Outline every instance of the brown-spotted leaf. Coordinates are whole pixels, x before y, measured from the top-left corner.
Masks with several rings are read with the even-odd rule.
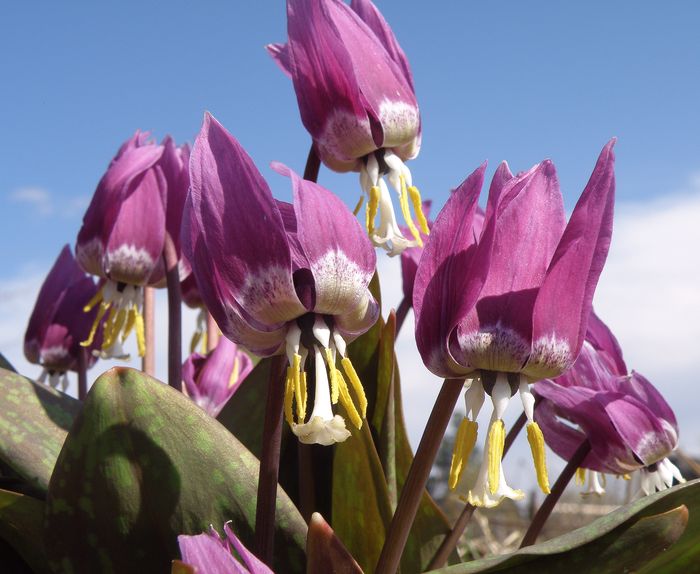
[[[43,527],[44,503],[34,498],[13,492],[0,489],[0,539],[5,540],[37,574],[50,573],[43,546]]]

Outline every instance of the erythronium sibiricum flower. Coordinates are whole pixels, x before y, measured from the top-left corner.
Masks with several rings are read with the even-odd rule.
[[[437,218],[419,264],[414,289],[417,346],[427,367],[438,376],[467,378],[466,404],[467,414],[458,431],[449,484],[455,488],[477,438],[477,418],[487,393],[494,407],[489,425],[486,453],[476,484],[469,493],[469,501],[476,506],[496,506],[504,497],[521,498],[522,492],[507,487],[501,465],[505,434],[503,414],[512,396],[519,392],[528,420],[527,430],[541,490],[549,492],[542,434],[533,417],[534,400],[529,384],[541,379],[559,375],[572,365],[582,345],[593,293],[608,251],[612,227],[614,187],[614,139],[604,147],[592,175],[567,224],[554,166],[547,160],[514,177],[504,162],[497,170],[490,187],[485,219],[479,238],[474,232],[474,220],[486,165],[473,172],[452,195]]]
[[[171,138],[166,138],[160,146],[147,139],[147,134],[138,132],[123,144],[99,183],[77,237],[76,258],[84,270],[105,279],[102,289],[85,307],[86,312],[97,306],[98,312],[89,337],[83,343],[86,347],[91,345],[100,321],[105,317],[101,355],[105,357],[127,358],[122,345],[131,331],[136,330],[139,355],[143,356],[145,349],[142,309],[143,301],[143,286],[161,284],[164,278],[164,265],[162,259],[166,230],[170,233],[179,249],[179,231],[188,182],[188,163],[189,151],[187,146],[176,147]]]
[[[178,535],[178,544],[183,562],[194,569],[195,574],[273,574],[272,570],[247,549],[232,531],[228,523],[224,524],[225,539],[221,538],[212,525],[209,532],[196,535]]]
[[[39,379],[43,383],[47,378],[51,386],[55,388],[60,384],[63,391],[67,389],[68,381],[65,372],[78,369],[79,354],[81,350],[80,343],[88,334],[96,315],[96,310],[88,314],[82,312],[83,306],[98,292],[98,286],[78,265],[71,252],[70,247],[66,244],[44,281],[41,288],[26,330],[24,342],[24,354],[30,362],[42,365],[43,371]],[[97,360],[90,354],[87,359],[87,368]],[[99,339],[94,344],[99,345]]]
[[[216,417],[252,369],[253,365],[251,358],[225,337],[221,337],[215,349],[206,356],[198,353],[192,353],[183,364],[182,373],[186,394],[199,406],[211,416]]]
[[[682,475],[668,457],[678,444],[678,425],[672,409],[653,385],[640,374],[634,371],[629,374],[616,339],[605,324],[593,312],[589,321],[587,335],[580,354],[573,367],[556,379],[540,381],[533,386],[539,398],[534,414],[542,428],[546,442],[556,453],[566,459],[570,458],[584,440],[589,440],[591,451],[582,464],[581,471],[587,469],[591,471],[592,492],[603,493],[596,473],[608,473],[625,476],[636,470],[640,470],[642,490],[647,494],[670,487],[674,479],[684,483]]]
[[[348,5],[339,0],[287,0],[288,45],[272,44],[267,48],[283,71],[292,77],[303,124],[312,136],[316,152],[325,165],[338,172],[359,171],[362,190],[367,194],[366,219],[367,232],[374,243],[394,256],[410,246],[424,244],[419,231],[428,234],[427,222],[421,208],[420,192],[413,184],[411,174],[404,162],[417,156],[420,147],[421,122],[409,64],[391,29],[370,0],[354,0]],[[409,239],[403,234],[397,222],[385,177],[398,194],[402,213],[410,231]],[[410,211],[411,203],[418,222],[416,226]],[[374,225],[378,213],[379,225]]]
[[[208,113],[193,150],[191,166],[191,187],[183,220],[183,250],[191,265],[204,302],[224,335],[261,357],[286,353],[288,364],[284,415],[301,442],[327,444],[344,441],[350,434],[341,415],[333,415],[332,404],[340,400],[355,426],[361,427],[367,404],[362,386],[347,355],[346,344],[369,329],[378,318],[379,308],[368,288],[376,263],[375,251],[350,210],[334,195],[317,184],[304,180],[280,164],[272,164],[276,171],[292,179],[294,205],[274,200],[269,187],[242,146]],[[315,393],[313,409],[306,422],[306,360],[315,366]],[[359,408],[355,406],[349,387],[353,388]],[[335,365],[338,360],[346,376]]]

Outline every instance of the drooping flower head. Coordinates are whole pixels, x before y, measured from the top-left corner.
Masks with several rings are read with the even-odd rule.
[[[443,377],[469,377],[469,386],[465,396],[467,413],[458,434],[450,480],[451,487],[455,487],[478,435],[476,418],[488,393],[494,408],[489,427],[487,453],[475,487],[468,496],[474,505],[493,506],[504,497],[518,498],[523,494],[507,487],[500,467],[505,435],[502,417],[511,397],[519,391],[528,420],[528,434],[541,488],[549,491],[542,434],[533,417],[534,400],[529,387],[532,382],[564,373],[574,362],[582,344],[594,290],[606,257],[611,236],[614,192],[613,140],[604,147],[591,177],[567,224],[554,165],[547,160],[513,177],[505,163],[498,168],[491,183],[483,229],[479,238],[472,230],[485,167],[480,167],[454,192],[436,220],[419,265],[414,288],[417,346],[428,369]]]
[[[358,429],[366,410],[364,392],[346,351],[346,344],[370,328],[378,316],[378,304],[367,289],[377,263],[374,251],[355,218],[338,198],[317,184],[304,180],[281,164],[273,164],[276,171],[291,178],[294,197],[294,205],[274,200],[267,184],[243,148],[211,115],[207,114],[193,150],[191,166],[191,189],[185,209],[182,240],[184,253],[189,260],[203,299],[224,335],[258,355],[269,356],[286,353],[288,360],[285,407],[287,421],[302,442],[328,444],[345,440],[349,435],[342,417],[332,413],[332,404],[341,401]],[[314,407],[306,423],[306,360],[313,361],[316,379]],[[348,386],[353,388],[360,406],[357,410]],[[338,358],[348,380],[335,366]]]
[[[247,549],[232,531],[228,523],[224,524],[225,539],[221,538],[212,525],[209,532],[196,535],[178,535],[178,543],[183,563],[193,568],[196,574],[273,574],[272,570]]]
[[[190,352],[194,353],[200,343],[201,345],[202,353],[206,353],[208,344],[207,333],[207,317],[208,313],[204,302],[202,298],[189,262],[183,254],[179,261],[180,288],[182,301],[189,307],[197,311],[196,326],[190,342]]]
[[[42,285],[25,333],[24,346],[24,354],[30,362],[42,365],[43,371],[39,379],[42,383],[47,378],[52,387],[60,385],[65,392],[68,382],[65,371],[78,369],[79,354],[81,350],[80,343],[88,334],[96,315],[96,310],[87,314],[82,312],[83,307],[97,292],[98,286],[78,265],[71,252],[70,248],[67,244],[62,250]],[[95,363],[96,358],[91,355],[88,358],[88,367]],[[98,346],[100,341],[96,340],[94,346]]]
[[[411,173],[404,162],[417,156],[420,146],[421,122],[408,61],[386,21],[370,0],[353,0],[349,6],[340,0],[287,0],[288,45],[274,44],[267,47],[279,65],[293,80],[302,120],[313,139],[316,152],[329,168],[340,172],[359,171],[361,187],[368,197],[365,226],[372,241],[394,255],[413,245],[423,245],[419,229],[428,234],[428,226],[422,211],[419,191],[412,183]],[[400,206],[412,237],[407,240],[397,222],[385,177],[399,195]],[[410,202],[416,213],[417,227],[410,212]],[[374,227],[379,212],[379,226]]]
[[[121,345],[132,330],[136,331],[139,355],[145,354],[142,311],[143,299],[142,286],[161,284],[165,271],[162,259],[166,230],[174,237],[178,248],[179,229],[188,182],[187,168],[189,152],[187,146],[176,147],[169,136],[160,146],[147,139],[147,134],[137,132],[134,136],[123,144],[100,181],[86,213],[76,242],[76,258],[83,269],[106,280],[97,296],[85,307],[88,311],[98,305],[97,318],[85,345],[91,345],[100,321],[105,317],[102,350],[103,357],[126,357]]]
[[[215,349],[207,355],[192,353],[183,364],[182,373],[186,393],[192,400],[212,417],[216,417],[252,369],[253,365],[251,358],[238,348],[236,344],[221,336]]]
[[[566,459],[570,458],[584,440],[589,440],[591,451],[580,467],[596,473],[609,473],[623,476],[640,469],[642,477],[642,490],[647,494],[670,487],[674,479],[684,481],[679,471],[668,458],[678,443],[678,426],[674,413],[662,396],[646,378],[634,371],[628,373],[618,342],[610,330],[595,314],[591,313],[586,336],[580,355],[570,370],[553,380],[543,380],[534,385],[535,392],[540,398],[535,409],[535,416],[542,428],[546,442],[556,453]],[[597,477],[593,475],[590,482],[597,485]]]

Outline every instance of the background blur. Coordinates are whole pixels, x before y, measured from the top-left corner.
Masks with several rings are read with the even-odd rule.
[[[549,156],[556,163],[567,207],[571,211],[606,140],[617,135],[617,204],[613,245],[595,299],[597,311],[619,337],[629,366],[645,374],[665,395],[680,419],[682,448],[700,455],[700,398],[696,391],[700,362],[700,154],[699,4],[687,1],[668,7],[653,2],[450,2],[409,4],[399,0],[377,1],[411,61],[424,123],[423,149],[410,167],[425,198],[432,198],[435,214],[453,188],[484,159],[489,159],[489,176],[505,158],[515,173]],[[42,280],[64,243],[73,243],[94,188],[119,145],[137,129],[150,130],[158,140],[170,132],[178,143],[195,139],[205,109],[211,111],[247,148],[279,198],[290,198],[287,180],[273,173],[267,165],[277,159],[302,172],[310,141],[300,121],[292,85],[268,57],[262,46],[287,38],[284,2],[122,2],[16,2],[4,7],[0,28],[0,262],[0,349],[23,374],[37,376],[40,368],[26,364],[21,349],[24,330]],[[399,339],[406,418],[412,441],[416,445],[440,383],[423,366],[413,344],[411,314]],[[356,174],[335,175],[322,168],[320,181],[353,207],[360,193]],[[401,298],[399,262],[379,255],[386,311]],[[506,472],[534,480],[524,439],[506,460]],[[158,373],[165,376],[165,301],[161,293]],[[188,341],[195,318],[186,313],[184,340]],[[90,372],[91,381],[106,367],[103,362]],[[563,466],[550,454],[553,472]],[[514,404],[507,423],[519,414]]]

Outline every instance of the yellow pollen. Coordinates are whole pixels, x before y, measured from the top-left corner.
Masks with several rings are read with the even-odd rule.
[[[344,406],[353,425],[360,429],[363,422],[351,398],[347,384],[341,372],[336,369],[335,376],[338,382],[340,402]]]
[[[234,360],[233,368],[229,380],[228,389],[232,388],[238,380],[239,375],[240,371],[240,360],[237,356]]]
[[[461,422],[456,436],[449,475],[449,487],[451,490],[455,489],[461,477],[463,471],[466,466],[477,439],[478,423],[470,420],[465,417]]]
[[[208,344],[208,335],[206,331],[205,331],[200,334],[201,340],[201,354],[207,354]]]
[[[627,480],[625,481],[631,480],[631,476],[628,474],[623,474],[625,475],[621,475],[624,480]]]
[[[296,404],[297,418],[300,423],[304,423],[306,412],[306,402],[303,400],[301,390],[301,373],[300,375],[301,357],[299,354],[295,353],[293,357],[292,369],[293,385]]]
[[[338,382],[336,374],[335,362],[333,358],[331,349],[325,347],[324,352],[329,371],[330,380],[331,396],[331,400],[332,404],[337,404],[339,397],[339,393]]]
[[[115,320],[117,312],[117,308],[113,306],[110,309],[110,310],[104,325],[103,332],[103,336],[102,349],[107,349],[112,345],[114,338],[115,324]]]
[[[79,344],[84,347],[89,347],[93,343],[96,332],[99,325],[106,312],[109,307],[109,303],[102,301],[94,321],[87,339]]]
[[[137,342],[138,354],[142,358],[145,354],[145,330],[143,317],[137,308],[133,308],[135,315],[135,327]]]
[[[537,422],[532,422],[527,425],[527,436],[535,465],[538,483],[543,493],[550,494],[550,489],[546,461],[544,444],[545,445],[543,434]]]
[[[377,213],[379,204],[380,190],[378,186],[372,186],[370,190],[368,202],[366,206],[366,226],[369,237],[373,235],[375,230],[374,223]]]
[[[307,404],[307,385],[306,372],[302,371],[300,375],[300,385],[301,405],[300,412],[303,416],[302,421],[305,416]]]
[[[361,208],[364,201],[364,196],[360,195],[359,199],[352,213],[356,216],[359,212]]]
[[[99,303],[103,300],[103,289],[99,289],[97,292],[84,307],[83,310],[86,313],[90,311]]]
[[[498,490],[500,479],[500,466],[504,448],[505,438],[505,426],[503,420],[499,419],[491,424],[488,435],[488,486],[491,494],[495,494]]]
[[[136,319],[136,313],[133,307],[128,310],[127,321],[121,339],[122,343],[127,339],[133,329],[135,325]]]
[[[586,469],[581,467],[580,467],[576,469],[575,478],[575,484],[579,486],[583,486],[585,483],[586,473]]]
[[[366,418],[368,402],[361,382],[353,366],[351,361],[348,357],[344,357],[341,361],[342,366],[351,383],[359,402],[360,410],[362,418]]]
[[[408,190],[418,222],[422,232],[428,236],[430,232],[427,221],[422,208],[422,202],[420,193],[417,187],[409,185]]]
[[[411,233],[419,246],[423,247],[423,242],[419,232],[414,223],[410,210],[408,200],[408,193],[404,176],[400,176],[401,185],[400,200],[400,204],[403,215]]]
[[[293,371],[292,367],[287,367],[285,384],[284,407],[285,419],[290,426],[294,423],[292,409],[293,405],[294,393]]]

